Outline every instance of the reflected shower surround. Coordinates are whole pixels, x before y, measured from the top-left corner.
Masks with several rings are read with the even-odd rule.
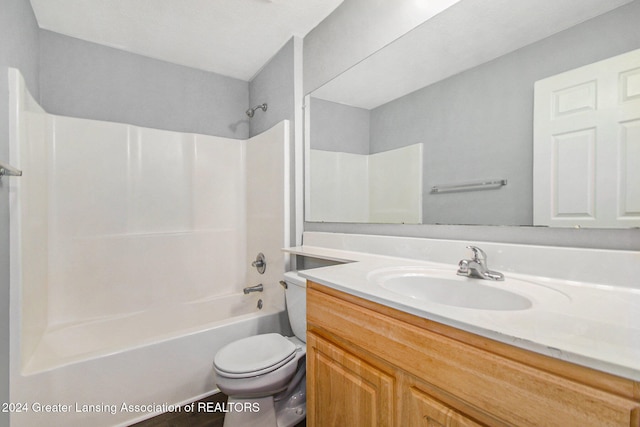
[[[11,309],[11,397],[13,401],[84,402],[92,397],[103,403],[179,403],[216,390],[211,364],[216,348],[234,340],[261,332],[281,332],[280,317],[285,307],[279,283],[284,271],[284,257],[279,249],[288,244],[288,122],[283,122],[247,141],[137,127],[131,125],[50,115],[41,109],[25,90],[18,73],[12,69],[12,162],[25,172],[19,181],[13,181],[10,191],[12,232]],[[131,420],[141,414],[107,414],[56,414],[12,415],[12,425],[110,425]],[[268,274],[260,277],[249,265],[256,252],[263,252],[269,262]],[[265,283],[263,310],[256,308],[258,296],[241,294],[243,287],[260,282]],[[111,390],[99,378],[105,374],[118,389]],[[79,370],[93,375],[78,375]]]
[[[368,155],[314,149],[310,149],[309,194],[307,208],[307,221],[420,224],[422,220],[423,142],[400,148]]]

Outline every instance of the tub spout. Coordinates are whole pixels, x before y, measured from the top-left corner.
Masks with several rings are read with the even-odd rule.
[[[261,284],[260,284],[253,286],[249,287],[245,287],[243,290],[244,294],[248,294],[254,292],[263,292],[263,285]]]

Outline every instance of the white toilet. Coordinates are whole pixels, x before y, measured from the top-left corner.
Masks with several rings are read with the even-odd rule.
[[[290,323],[295,336],[287,337],[274,333],[253,336],[232,342],[217,352],[214,359],[214,369],[216,373],[216,382],[220,390],[229,396],[224,423],[224,427],[292,427],[306,417],[306,369],[305,365],[306,347],[306,281],[294,272],[289,272],[285,275],[285,296]]]

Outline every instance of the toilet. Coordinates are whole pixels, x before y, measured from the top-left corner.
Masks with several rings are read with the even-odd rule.
[[[232,342],[218,351],[214,359],[217,387],[229,397],[225,413],[224,427],[292,427],[304,419],[306,415],[306,368],[305,364],[306,348],[306,281],[295,272],[288,272],[284,275],[286,306],[294,336],[286,337],[276,333],[260,334]]]

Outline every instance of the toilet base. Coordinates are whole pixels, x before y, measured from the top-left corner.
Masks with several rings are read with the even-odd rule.
[[[275,406],[277,418],[277,427],[292,427],[301,421],[306,417],[306,375],[296,387],[293,392],[285,398],[276,401]]]
[[[303,378],[294,389],[284,396],[270,396],[258,398],[241,398],[229,397],[227,406],[232,410],[225,414],[223,427],[292,427],[301,421],[306,417],[306,378]]]

